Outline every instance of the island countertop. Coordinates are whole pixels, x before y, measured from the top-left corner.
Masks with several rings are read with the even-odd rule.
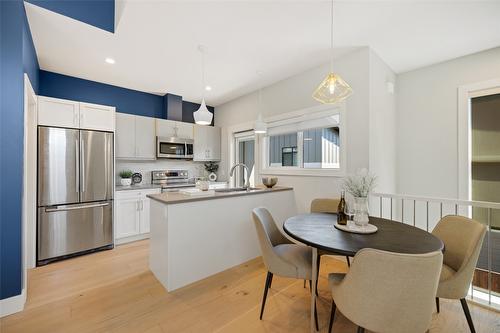
[[[294,190],[290,187],[286,187],[276,186],[270,189],[266,188],[253,189],[248,191],[224,192],[216,192],[212,195],[200,196],[193,196],[182,194],[178,192],[167,192],[159,194],[155,194],[147,195],[150,199],[166,204],[174,204],[190,202],[210,200],[227,198],[231,197],[242,196],[255,195],[276,192]]]

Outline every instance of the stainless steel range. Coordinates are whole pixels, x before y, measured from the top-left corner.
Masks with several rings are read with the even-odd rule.
[[[161,185],[162,192],[177,191],[181,188],[191,187],[195,187],[195,179],[189,177],[189,173],[188,170],[160,170],[151,172],[152,178],[152,184]]]

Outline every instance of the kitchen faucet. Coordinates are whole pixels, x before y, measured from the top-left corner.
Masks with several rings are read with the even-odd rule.
[[[238,163],[233,166],[230,171],[230,177],[232,177],[234,173],[235,168],[239,166],[243,167],[246,170],[247,174],[246,181],[243,187],[244,188],[248,190],[250,187],[250,172],[248,167],[243,163]]]

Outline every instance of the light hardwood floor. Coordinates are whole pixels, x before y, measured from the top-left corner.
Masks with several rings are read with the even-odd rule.
[[[259,311],[266,271],[260,259],[256,259],[171,293],[167,292],[148,269],[148,241],[142,241],[120,246],[116,249],[68,260],[32,270],[29,274],[28,300],[24,311],[1,319],[0,332],[5,333],[22,332],[52,333],[93,332],[146,332],[150,333],[171,332],[309,332],[309,290],[303,288],[302,281],[275,277],[270,291],[263,321],[258,320]],[[430,332],[469,332],[459,302],[442,300],[440,314],[434,316]],[[326,332],[331,300],[327,287],[326,276],[328,271],[346,271],[347,267],[342,261],[329,258],[322,260],[320,283],[319,314],[321,331]],[[471,312],[478,332],[488,333],[500,331],[500,314],[470,303]],[[338,315],[334,325],[334,332],[355,332],[357,328],[343,316]]]

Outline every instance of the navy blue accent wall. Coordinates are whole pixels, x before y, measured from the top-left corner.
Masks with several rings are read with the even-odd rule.
[[[164,103],[163,96],[156,95],[133,90],[87,80],[41,70],[40,71],[40,95],[45,96],[79,101],[104,105],[115,106],[117,112],[160,118],[166,118],[166,111],[164,107]]]
[[[115,19],[115,0],[27,0],[28,2],[51,11],[55,12],[74,19],[91,25],[104,30],[114,33]]]
[[[171,120],[182,121],[183,119],[183,105],[182,96],[177,95],[173,94],[166,94],[164,97],[166,101],[166,109],[168,117]]]
[[[117,112],[125,113],[156,118],[167,119],[168,108],[175,104],[178,108],[181,101],[181,97],[173,94],[168,94],[161,96],[97,82],[64,75],[56,73],[40,70],[39,73],[39,95],[105,105],[115,106]],[[194,123],[193,112],[199,108],[199,104],[186,101],[182,101],[182,121]],[[207,106],[213,114],[215,108]]]
[[[0,8],[0,57],[1,87],[0,141],[1,156],[0,167],[0,174],[7,175],[10,177],[1,177],[0,184],[0,297],[2,299],[20,294],[22,286],[22,239],[21,218],[23,158],[23,60],[23,4],[19,1],[0,1]]]
[[[185,101],[183,101],[183,112],[182,121],[187,122],[194,123],[194,118],[193,114],[200,106],[201,105],[196,103]],[[210,106],[207,105],[207,109],[213,114],[214,114],[211,125],[214,126],[215,115],[215,111],[214,107]]]

